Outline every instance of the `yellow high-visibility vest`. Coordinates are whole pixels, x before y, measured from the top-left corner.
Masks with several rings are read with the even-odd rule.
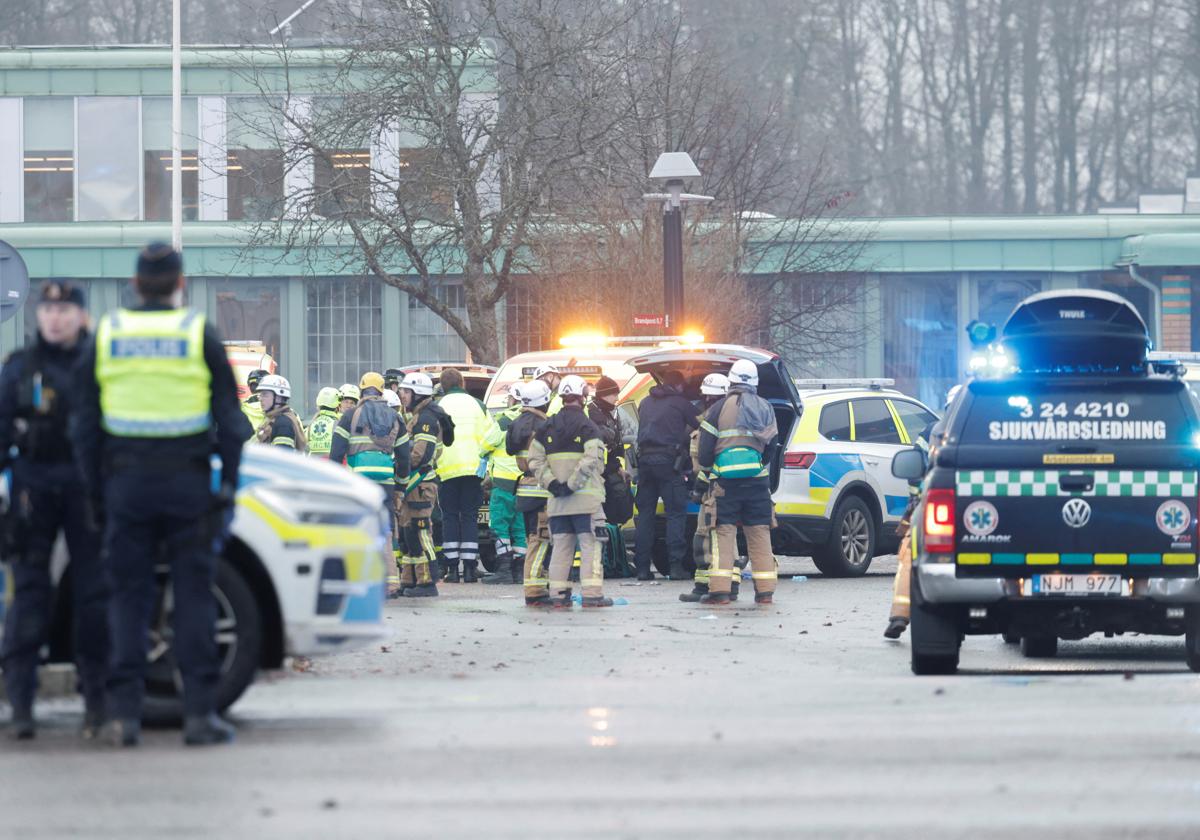
[[[107,432],[119,437],[152,438],[180,437],[203,433],[211,427],[211,374],[203,355],[204,315],[190,310],[137,311],[122,309],[102,317],[98,326],[96,340],[96,376],[100,389],[102,424]]]

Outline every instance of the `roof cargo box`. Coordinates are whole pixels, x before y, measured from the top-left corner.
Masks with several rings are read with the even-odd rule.
[[[1145,364],[1150,341],[1144,321],[1131,303],[1118,295],[1097,290],[1065,290],[1045,292],[1031,296],[1018,304],[1004,325],[1001,340],[1020,370],[1107,370],[1139,367]]]

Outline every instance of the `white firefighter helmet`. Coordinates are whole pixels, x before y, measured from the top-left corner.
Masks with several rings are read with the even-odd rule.
[[[537,367],[534,372],[534,379],[539,380],[544,376],[548,374],[560,375],[557,367],[551,364],[542,364]]]
[[[402,407],[402,403],[396,391],[386,387],[383,393],[383,397],[387,405],[392,408],[395,409]]]
[[[730,383],[729,378],[723,374],[719,373],[713,373],[706,376],[703,381],[700,388],[701,394],[708,396],[721,396],[727,393]]]
[[[569,375],[562,378],[559,387],[558,392],[561,397],[565,397],[576,396],[582,398],[586,395],[587,383],[582,377],[575,375]]]
[[[415,395],[426,396],[432,396],[434,389],[432,379],[426,374],[422,372],[411,372],[405,375],[399,386],[400,389],[406,389],[412,391]]]
[[[549,386],[542,380],[536,379],[529,382],[521,384],[519,393],[522,405],[526,407],[541,407],[547,405],[551,398],[551,392]]]
[[[258,391],[269,391],[285,399],[290,399],[291,393],[291,387],[289,381],[285,378],[276,374],[271,374],[261,379],[258,385]]]
[[[759,378],[757,366],[751,361],[744,359],[739,359],[731,366],[728,377],[731,385],[739,385],[757,388],[759,382]]]

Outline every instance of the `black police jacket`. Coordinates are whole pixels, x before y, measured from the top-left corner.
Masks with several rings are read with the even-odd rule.
[[[597,427],[607,452],[603,474],[607,476],[619,472],[621,464],[620,458],[623,453],[622,431],[619,420],[615,414],[608,411],[594,400],[587,406],[587,416]]]
[[[48,469],[54,474],[44,476],[53,481],[78,479],[68,427],[74,383],[74,371],[89,336],[84,332],[74,346],[68,348],[47,343],[39,334],[25,347],[10,354],[0,371],[0,470],[8,466],[12,458],[10,451],[16,446],[18,464],[37,464],[39,468],[27,471],[32,480]]]
[[[699,426],[696,408],[678,389],[663,385],[656,385],[639,405],[638,454],[639,462],[644,464],[671,463],[689,452],[690,432]]]

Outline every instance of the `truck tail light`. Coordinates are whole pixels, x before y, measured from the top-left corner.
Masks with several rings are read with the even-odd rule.
[[[809,452],[785,452],[783,459],[783,467],[793,469],[807,469],[812,465],[815,460],[815,453]]]
[[[924,513],[924,526],[925,548],[932,553],[950,553],[954,551],[955,535],[956,505],[955,491],[950,489],[931,489],[926,494]]]

